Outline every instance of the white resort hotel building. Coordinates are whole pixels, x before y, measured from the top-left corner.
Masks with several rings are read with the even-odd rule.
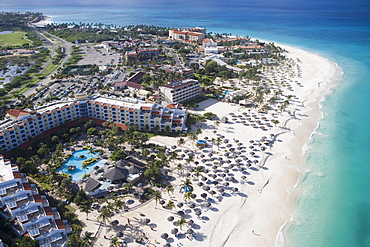
[[[3,217],[9,221],[12,229],[19,236],[28,236],[33,239],[38,241],[40,247],[52,247],[63,246],[67,240],[67,234],[73,232],[66,220],[62,220],[58,211],[54,208],[50,206],[46,196],[39,194],[35,185],[28,182],[25,174],[19,172],[18,166],[0,156],[0,217]]]
[[[169,104],[165,106],[154,103],[149,103],[135,99],[129,98],[110,97],[102,95],[96,95],[88,97],[84,94],[79,94],[73,99],[62,100],[36,107],[34,111],[28,110],[23,110],[18,108],[7,111],[5,119],[0,121],[0,145],[1,151],[8,151],[18,146],[32,138],[48,130],[61,125],[67,122],[80,119],[88,119],[104,121],[111,121],[123,128],[130,124],[136,125],[139,130],[152,131],[187,132],[186,122],[187,116],[187,110],[179,104]]]
[[[160,96],[160,100],[161,100],[165,102],[176,103],[183,103],[199,97],[200,93],[200,85],[198,81],[196,80],[191,79],[188,79],[184,80],[179,80],[173,81],[168,84],[162,85],[158,88]]]

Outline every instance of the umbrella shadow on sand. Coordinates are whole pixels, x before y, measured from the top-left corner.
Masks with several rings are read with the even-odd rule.
[[[193,234],[193,238],[197,241],[201,242],[205,240],[206,239],[206,235],[205,235],[202,233],[195,233],[197,234]]]
[[[247,184],[251,185],[255,185],[255,183],[251,181],[247,181]]]

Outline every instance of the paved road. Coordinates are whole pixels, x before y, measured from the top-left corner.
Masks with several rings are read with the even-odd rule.
[[[23,94],[24,96],[28,96],[34,93],[36,93],[36,87],[48,85],[49,81],[50,82],[51,78],[58,70],[61,67],[67,62],[70,57],[70,56],[72,49],[73,44],[69,43],[66,41],[60,38],[55,36],[48,33],[47,34],[55,40],[63,44],[61,45],[57,45],[45,35],[46,33],[45,31],[41,30],[37,30],[34,26],[30,26],[33,30],[35,32],[47,42],[51,48],[51,56],[47,62],[42,66],[42,70],[39,72],[43,72],[44,69],[50,64],[51,60],[51,59],[54,55],[55,51],[55,48],[63,47],[65,51],[65,56],[64,58],[57,68],[53,71],[47,76],[32,87]]]

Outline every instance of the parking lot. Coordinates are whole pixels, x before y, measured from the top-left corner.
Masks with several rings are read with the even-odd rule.
[[[81,51],[80,53],[83,57],[78,63],[77,65],[80,65],[95,64],[99,66],[108,65],[118,65],[122,60],[122,54],[118,53],[110,53],[104,48],[97,48],[92,45],[82,45],[84,46],[80,46]]]

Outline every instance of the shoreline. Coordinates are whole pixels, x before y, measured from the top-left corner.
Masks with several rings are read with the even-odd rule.
[[[305,176],[308,171],[306,170],[305,163],[308,154],[310,149],[310,144],[312,141],[312,139],[317,132],[315,131],[320,127],[320,122],[325,116],[322,110],[324,101],[326,101],[327,97],[334,93],[335,89],[339,86],[343,76],[343,69],[336,63],[332,61],[327,58],[315,53],[298,48],[293,47],[284,45],[277,44],[278,46],[283,47],[289,47],[288,52],[291,48],[298,49],[311,55],[316,56],[322,59],[327,63],[331,64],[334,69],[334,74],[329,76],[329,78],[323,77],[324,81],[328,80],[327,84],[329,87],[325,89],[325,88],[317,92],[317,100],[313,100],[310,104],[314,104],[317,112],[320,116],[316,120],[316,124],[309,135],[307,142],[303,143],[299,156],[301,161],[296,170],[297,177],[295,185],[291,188],[292,192],[286,194],[287,200],[291,201],[290,208],[291,213],[289,219],[284,222],[279,229],[276,236],[275,241],[275,247],[281,247],[288,246],[286,242],[290,240],[287,237],[287,232],[289,229],[289,223],[292,223],[294,221],[293,214],[295,209],[295,205],[298,199],[302,194],[301,188],[299,186],[302,180]],[[318,82],[319,87],[322,82]],[[315,109],[311,109],[311,111],[315,111]],[[305,168],[305,171],[301,170]],[[295,139],[299,138],[297,136]]]
[[[264,72],[267,78],[274,80],[274,90],[278,89],[280,84],[276,81],[291,81],[289,88],[283,87],[282,99],[291,93],[295,95],[287,109],[281,112],[276,109],[265,113],[258,113],[256,109],[248,109],[238,105],[225,103],[210,99],[201,102],[196,110],[188,110],[200,114],[215,112],[219,118],[233,114],[255,115],[259,119],[267,118],[270,122],[276,118],[281,122],[280,126],[270,126],[264,131],[250,123],[242,124],[244,116],[239,117],[217,126],[211,120],[201,125],[202,132],[198,139],[212,138],[225,137],[234,145],[237,145],[236,139],[243,144],[243,154],[259,161],[242,172],[232,169],[233,176],[237,178],[237,182],[230,182],[230,186],[239,189],[238,193],[230,193],[230,188],[225,188],[227,193],[218,201],[216,196],[208,195],[208,199],[212,199],[212,208],[204,208],[205,201],[199,196],[205,191],[200,187],[196,186],[201,178],[189,177],[193,182],[196,199],[190,200],[203,210],[202,217],[196,217],[193,210],[184,202],[183,195],[179,191],[181,182],[187,177],[182,177],[179,171],[170,172],[175,180],[171,182],[175,189],[175,193],[171,196],[162,189],[162,196],[165,201],[183,202],[185,206],[181,208],[186,214],[186,220],[190,219],[194,220],[196,227],[193,241],[185,238],[177,239],[172,235],[167,241],[161,239],[161,234],[170,232],[176,224],[164,220],[169,216],[177,216],[176,212],[180,209],[168,210],[156,205],[154,200],[136,210],[118,213],[115,217],[121,221],[129,218],[134,226],[125,238],[129,246],[137,246],[132,242],[134,229],[138,229],[148,237],[150,242],[154,246],[161,246],[165,243],[178,244],[185,247],[208,246],[242,246],[247,243],[251,246],[284,246],[289,240],[285,232],[293,220],[294,204],[302,193],[299,185],[306,172],[305,161],[311,140],[324,115],[321,110],[326,97],[332,93],[339,84],[343,73],[338,65],[324,57],[295,47],[277,44],[290,52],[285,55],[292,58],[291,62],[299,57],[298,65],[303,65],[295,72],[303,75],[299,77],[286,78],[291,72],[287,64],[280,65],[276,68],[269,68]],[[202,150],[194,148],[194,144],[186,138],[186,144],[182,148],[193,150],[197,161],[207,169],[211,169],[213,161],[207,157],[210,150],[215,151],[214,158],[223,156],[227,150],[225,144],[215,147],[206,148]],[[275,135],[273,147],[267,147],[267,152],[255,151],[259,154],[250,157],[247,153],[250,140],[254,140],[257,144],[262,136],[269,136],[270,133]],[[103,236],[113,237],[115,232],[107,229],[110,227],[97,228],[93,221],[84,221],[87,225],[84,230],[97,233],[97,246],[104,246],[109,243]],[[156,136],[149,141],[169,147],[177,144],[178,138]],[[151,227],[142,225],[141,211],[151,220]],[[174,161],[183,164],[185,168],[196,166],[193,164],[187,164],[184,159]],[[206,154],[206,159],[211,162],[200,162],[199,156]],[[96,218],[98,214],[92,212],[89,216]],[[210,184],[211,189],[216,189],[222,186],[214,186]],[[84,214],[79,213],[81,219],[85,218]],[[243,180],[241,174],[245,174],[247,178]],[[179,155],[183,152],[179,147]],[[177,164],[171,164],[172,169]],[[209,173],[202,176],[208,177]]]

